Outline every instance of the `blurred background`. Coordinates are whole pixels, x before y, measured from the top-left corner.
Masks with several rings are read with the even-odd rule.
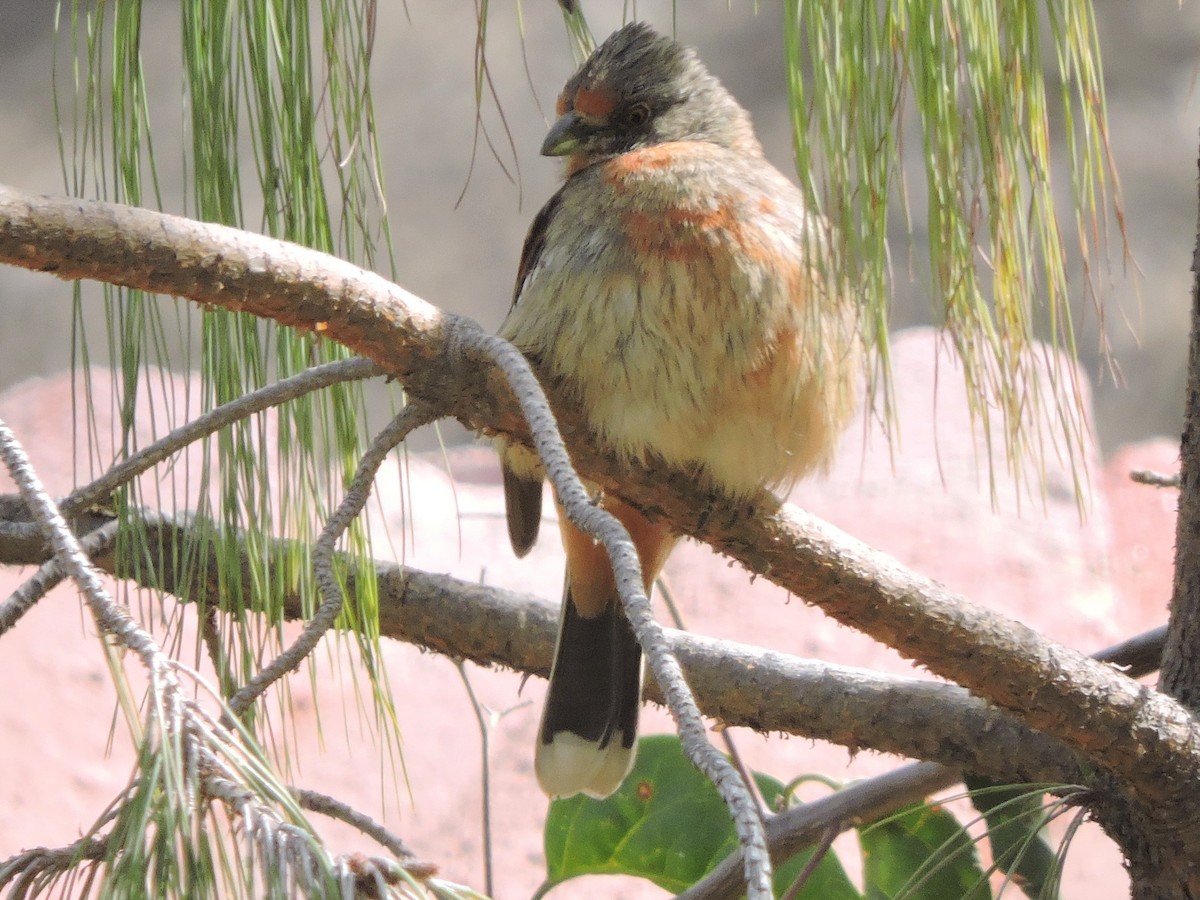
[[[1116,220],[1110,218],[1111,258],[1103,277],[1108,337],[1125,382],[1120,385],[1103,362],[1098,317],[1080,285],[1077,303],[1081,360],[1093,378],[1098,438],[1113,477],[1101,486],[1111,512],[1081,524],[1072,496],[1051,496],[1050,513],[1021,523],[995,509],[966,468],[979,457],[961,425],[938,432],[919,397],[909,407],[925,426],[905,431],[907,456],[897,466],[882,449],[870,476],[860,451],[843,454],[839,477],[806,488],[805,507],[937,580],[1090,651],[1161,621],[1169,580],[1175,496],[1130,486],[1125,472],[1148,462],[1113,455],[1120,445],[1163,433],[1176,441],[1182,419],[1200,126],[1200,9],[1195,2],[1095,2],[1104,56],[1112,154],[1119,172],[1131,258],[1124,257]],[[527,224],[558,183],[560,164],[537,155],[557,91],[575,65],[553,0],[489,2],[488,64],[499,103],[485,98],[483,120],[500,160],[475,133],[476,4],[441,0],[379,0],[373,76],[398,282],[439,306],[495,328],[508,309],[518,255]],[[70,603],[42,603],[30,616],[43,630],[0,654],[0,682],[22,685],[0,709],[4,809],[28,812],[0,818],[0,851],[38,841],[59,842],[102,808],[128,772],[123,762],[103,761],[111,704],[105,675]],[[472,716],[449,661],[388,641],[388,669],[397,684],[422,686],[404,695],[402,723],[421,737],[404,748],[413,801],[397,803],[402,830],[450,874],[472,878],[480,853],[471,818],[478,805]],[[423,513],[414,565],[554,596],[562,580],[556,541],[543,541],[531,560],[514,561],[504,539],[494,456],[485,450],[456,456],[454,484],[424,461],[417,500],[406,499],[394,469],[381,486],[387,528],[398,535],[407,503]],[[55,4],[42,0],[0,0],[0,184],[49,193],[67,192],[53,107]],[[765,636],[793,652],[891,671],[909,671],[887,651],[757,584],[756,603],[747,603],[744,577],[699,548],[687,547],[672,576],[698,631],[762,643]],[[782,12],[777,1],[690,0],[679,5],[678,33],[751,111],[770,158],[785,172],[792,170],[790,118],[784,84]],[[0,266],[0,392],[27,378],[63,372],[71,366],[72,286],[49,277]],[[529,759],[541,684],[530,682],[524,695],[533,705],[505,718],[495,737],[497,832],[509,896],[528,895],[540,876],[541,852]],[[144,56],[163,205],[184,213],[178,3],[146,2]],[[48,449],[59,449],[59,491],[72,484],[69,454],[70,387],[59,380],[15,390],[4,416],[39,449],[38,464],[49,470]],[[915,207],[911,238],[901,215],[894,216],[895,329],[935,321],[935,303],[922,272],[924,233]],[[307,753],[306,782],[372,810],[382,792],[357,742],[351,767],[338,737],[331,753]],[[768,742],[746,735],[751,765],[773,772],[841,772],[847,753],[798,740]],[[1129,895],[1113,846],[1095,835],[1076,855],[1071,897],[1115,898]],[[669,31],[673,22],[670,2],[590,0],[585,7],[598,38],[619,25],[626,11]],[[914,392],[933,393],[932,347],[911,335],[896,358]],[[515,704],[518,678],[510,673],[476,671],[493,710]],[[854,756],[855,777],[892,766],[892,761],[863,752]],[[314,717],[307,676],[299,676],[296,707]],[[69,87],[72,55],[60,46],[57,77]],[[1170,469],[1175,447],[1163,441],[1151,467]],[[101,303],[82,305],[88,328],[101,324]],[[607,881],[575,896],[614,897]],[[333,677],[323,687],[322,716],[340,721],[327,705]],[[101,337],[92,341],[96,362],[107,362]],[[302,736],[320,732],[307,720],[295,729]],[[451,746],[464,764],[445,765]],[[346,687],[346,709],[361,701]]]
[[[507,310],[520,245],[527,224],[557,182],[559,164],[536,155],[556,94],[573,65],[558,9],[550,0],[490,4],[487,57],[499,105],[485,98],[483,120],[501,162],[476,135],[473,63],[476,35],[475,4],[417,0],[380,2],[373,72],[398,281],[438,306],[471,316],[494,329]],[[1200,104],[1196,92],[1200,45],[1200,11],[1194,3],[1099,1],[1096,5],[1104,57],[1112,155],[1119,170],[1131,258],[1125,259],[1115,218],[1109,218],[1111,257],[1103,278],[1107,335],[1123,378],[1116,378],[1103,362],[1097,314],[1079,285],[1080,354],[1095,383],[1098,438],[1103,451],[1154,434],[1176,435],[1180,431],[1190,290],[1190,267],[1196,220],[1196,165]],[[674,20],[667,0],[634,4],[594,1],[585,7],[598,38],[619,25],[626,9],[695,45],[708,65],[751,110],[770,157],[783,171],[792,171],[789,117],[783,77],[782,12],[778,3],[688,2]],[[61,193],[65,190],[52,103],[53,5],[42,0],[0,0],[0,181],[27,190]],[[0,268],[0,389],[28,377],[61,371],[70,365],[71,287],[51,278]],[[147,3],[144,48],[155,148],[164,205],[170,211],[183,212],[178,19],[176,3]],[[894,327],[935,321],[928,283],[922,278],[923,234],[916,209],[911,240],[898,214],[891,247],[896,264]],[[60,51],[59,78],[69,78],[70,54]],[[85,315],[98,316],[100,304],[87,304]],[[921,150],[914,139],[906,152]]]

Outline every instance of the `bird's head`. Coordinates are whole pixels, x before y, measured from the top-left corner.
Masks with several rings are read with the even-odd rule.
[[[747,114],[715,77],[709,74],[694,52],[663,36],[644,23],[630,23],[609,37],[568,81],[558,99],[557,116],[540,150],[544,156],[570,156],[572,172],[596,161],[657,144],[679,141],[704,141],[735,149],[759,152]]]

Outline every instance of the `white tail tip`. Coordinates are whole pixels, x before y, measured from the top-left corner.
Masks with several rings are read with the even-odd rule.
[[[622,733],[613,734],[607,746],[601,748],[596,743],[569,732],[558,732],[550,743],[538,743],[535,759],[535,769],[541,789],[551,798],[569,797],[579,793],[598,799],[606,798],[618,789],[632,767],[635,751],[622,745]]]

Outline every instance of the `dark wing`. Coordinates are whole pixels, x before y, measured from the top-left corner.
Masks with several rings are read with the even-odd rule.
[[[562,204],[562,196],[565,185],[551,197],[534,218],[524,241],[513,292],[513,305],[519,302],[522,289],[530,272],[535,268],[544,248],[548,226],[551,220]]]
[[[528,478],[515,473],[502,463],[502,470],[508,529],[511,544],[516,555],[521,558],[528,553],[538,538],[541,517],[543,482],[542,478]],[[526,236],[519,263],[513,297],[513,306],[517,304],[529,273],[535,268],[544,247],[548,224],[562,202],[560,189],[543,207],[535,217]]]

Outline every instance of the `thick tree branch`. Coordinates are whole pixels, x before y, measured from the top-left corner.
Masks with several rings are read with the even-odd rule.
[[[1192,803],[1194,796],[1180,797],[1180,785],[1200,785],[1200,728],[1183,707],[1076,651],[1055,644],[1017,622],[974,605],[800,511],[780,504],[766,492],[743,504],[703,493],[689,475],[657,468],[623,467],[588,445],[581,416],[560,399],[556,406],[577,465],[599,484],[713,546],[843,622],[864,631],[925,666],[1020,716],[1031,727],[1055,736],[1119,778],[1149,803]],[[266,238],[140,210],[75,200],[37,198],[0,188],[0,260],[68,278],[93,278],[265,316],[284,324],[316,330],[368,357],[402,380],[413,395],[438,405],[471,427],[526,435],[510,393],[490,366],[462,348],[462,337],[478,326],[444,313],[384,280],[334,258]]]
[[[705,714],[721,723],[832,741],[856,750],[869,749],[944,763],[991,777],[1028,782],[1074,783],[1084,777],[1071,753],[1057,741],[1018,725],[1011,717],[956,686],[823,663],[725,641],[670,630],[669,639]],[[447,655],[542,676],[548,675],[557,625],[557,608],[539,598],[381,562],[377,566],[381,636],[417,644]],[[146,513],[141,524],[154,551],[152,559],[141,563],[107,553],[94,560],[103,571],[178,595],[185,584],[192,585],[191,599],[215,608],[232,605],[231,597],[217,589],[215,552],[198,553],[201,531],[156,513]],[[185,578],[171,566],[188,545],[198,563],[207,556],[209,578]],[[308,621],[302,596],[293,592],[282,599],[285,617]],[[287,550],[281,541],[269,557],[283,558]],[[661,704],[661,696],[652,682],[647,696]],[[351,573],[346,590],[355,590]],[[0,540],[0,564],[6,562]]]
[[[1176,532],[1173,591],[1159,687],[1192,710],[1200,710],[1200,206],[1199,208],[1192,264],[1192,308],[1183,432],[1180,451],[1179,494]]]

